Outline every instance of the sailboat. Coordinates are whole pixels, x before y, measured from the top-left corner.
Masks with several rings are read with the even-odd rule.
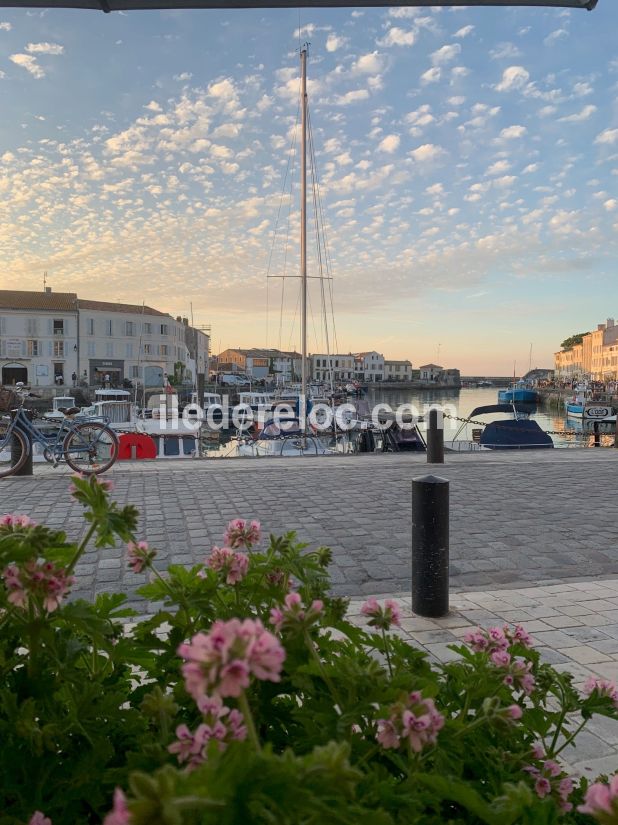
[[[240,455],[270,456],[275,455],[285,456],[322,455],[336,453],[336,448],[326,443],[315,433],[310,430],[308,419],[308,385],[307,314],[307,153],[308,111],[307,78],[307,66],[308,44],[304,44],[300,52],[301,74],[300,106],[301,112],[300,178],[301,190],[300,215],[300,269],[301,291],[300,307],[301,313],[301,381],[297,404],[297,415],[283,418],[279,416],[265,421],[263,427],[255,439],[244,437],[238,449]]]

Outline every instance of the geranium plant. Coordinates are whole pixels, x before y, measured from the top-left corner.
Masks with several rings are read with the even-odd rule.
[[[520,626],[473,630],[457,647],[458,660],[436,666],[397,633],[401,613],[396,600],[365,602],[360,627],[346,617],[347,602],[328,596],[328,549],[307,550],[292,533],[262,539],[259,522],[237,519],[229,524],[222,543],[196,566],[159,568],[156,551],[138,531],[137,511],[114,503],[107,485],[95,479],[74,478],[72,495],[83,504],[87,528],[80,543],[17,514],[0,518],[0,666],[2,670],[0,713],[0,825],[99,825],[195,825],[245,823],[473,825],[618,823],[618,779],[602,778],[592,784],[568,775],[563,761],[577,735],[596,713],[618,719],[618,692],[612,683],[592,680],[581,693],[568,676],[541,662],[530,635]],[[139,594],[164,606],[147,619],[126,608],[124,595],[101,594],[92,604],[70,599],[76,565],[91,544],[102,549],[120,541],[126,546],[126,565],[145,580]]]

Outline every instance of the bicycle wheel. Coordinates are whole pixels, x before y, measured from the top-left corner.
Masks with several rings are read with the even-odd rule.
[[[27,459],[29,449],[27,441],[21,432],[16,429],[9,433],[9,421],[0,421],[0,478],[10,476],[22,468]],[[19,460],[13,467],[12,462],[12,447],[14,438],[18,442],[21,448],[21,455]]]
[[[65,460],[70,467],[80,473],[87,474],[100,474],[109,469],[117,459],[119,443],[115,432],[100,422],[91,422],[76,425],[66,436],[63,446]]]

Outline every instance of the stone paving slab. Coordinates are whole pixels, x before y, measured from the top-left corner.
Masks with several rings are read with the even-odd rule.
[[[613,497],[618,469],[618,450],[556,450],[531,453],[448,455],[446,465],[428,466],[424,455],[378,454],[355,456],[118,463],[106,477],[114,479],[116,501],[135,504],[141,512],[141,532],[159,551],[159,564],[190,564],[203,558],[213,544],[219,542],[227,520],[237,516],[261,519],[266,531],[277,533],[294,528],[310,546],[327,545],[333,549],[332,581],[334,593],[351,596],[410,589],[411,479],[430,470],[451,481],[451,583],[456,590],[526,587],[588,577],[596,579],[618,574],[618,528]],[[34,477],[0,479],[1,510],[22,512],[74,535],[83,528],[80,505],[67,497],[69,471],[37,465]],[[88,552],[79,568],[81,595],[91,597],[104,590],[132,590],[137,582],[123,563],[119,565],[120,549]],[[590,622],[618,623],[618,602],[605,616],[591,616]],[[550,603],[535,607],[531,618],[552,619]]]
[[[610,606],[618,599],[618,579],[607,579],[600,582],[582,581],[540,587],[478,592],[461,592],[451,596],[449,616],[441,619],[429,619],[417,616],[412,612],[410,595],[406,593],[380,594],[377,599],[394,598],[402,608],[402,626],[399,633],[412,644],[425,650],[431,659],[437,662],[451,661],[459,656],[449,646],[458,643],[470,628],[520,623],[530,632],[543,660],[560,670],[573,674],[575,687],[581,689],[590,676],[618,681],[618,623],[604,623]],[[618,721],[596,717],[579,737],[577,746],[562,752],[564,762],[570,771],[593,778],[602,773],[612,774],[618,770]],[[367,622],[360,612],[363,600],[355,599],[350,602],[349,615],[352,621],[362,626]],[[586,610],[574,624],[550,623],[550,619],[570,618],[574,610]],[[550,605],[544,612],[554,614],[541,619],[531,618],[533,608]],[[591,627],[583,622],[585,616],[596,616],[600,623],[590,636]]]

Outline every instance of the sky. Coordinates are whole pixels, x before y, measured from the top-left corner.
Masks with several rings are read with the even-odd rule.
[[[103,14],[86,10],[0,10],[0,288],[43,289],[43,272],[53,290],[74,291],[85,298],[147,304],[212,328],[212,352],[239,346],[299,348],[299,187],[298,128],[299,44],[309,42],[309,107],[331,281],[319,281],[313,232],[309,237],[309,351],[334,351],[378,350],[388,357],[460,368],[464,374],[507,375],[553,364],[553,353],[564,339],[618,314],[618,2],[601,0],[596,10],[439,8],[162,11]],[[325,330],[322,295],[330,321]]]

